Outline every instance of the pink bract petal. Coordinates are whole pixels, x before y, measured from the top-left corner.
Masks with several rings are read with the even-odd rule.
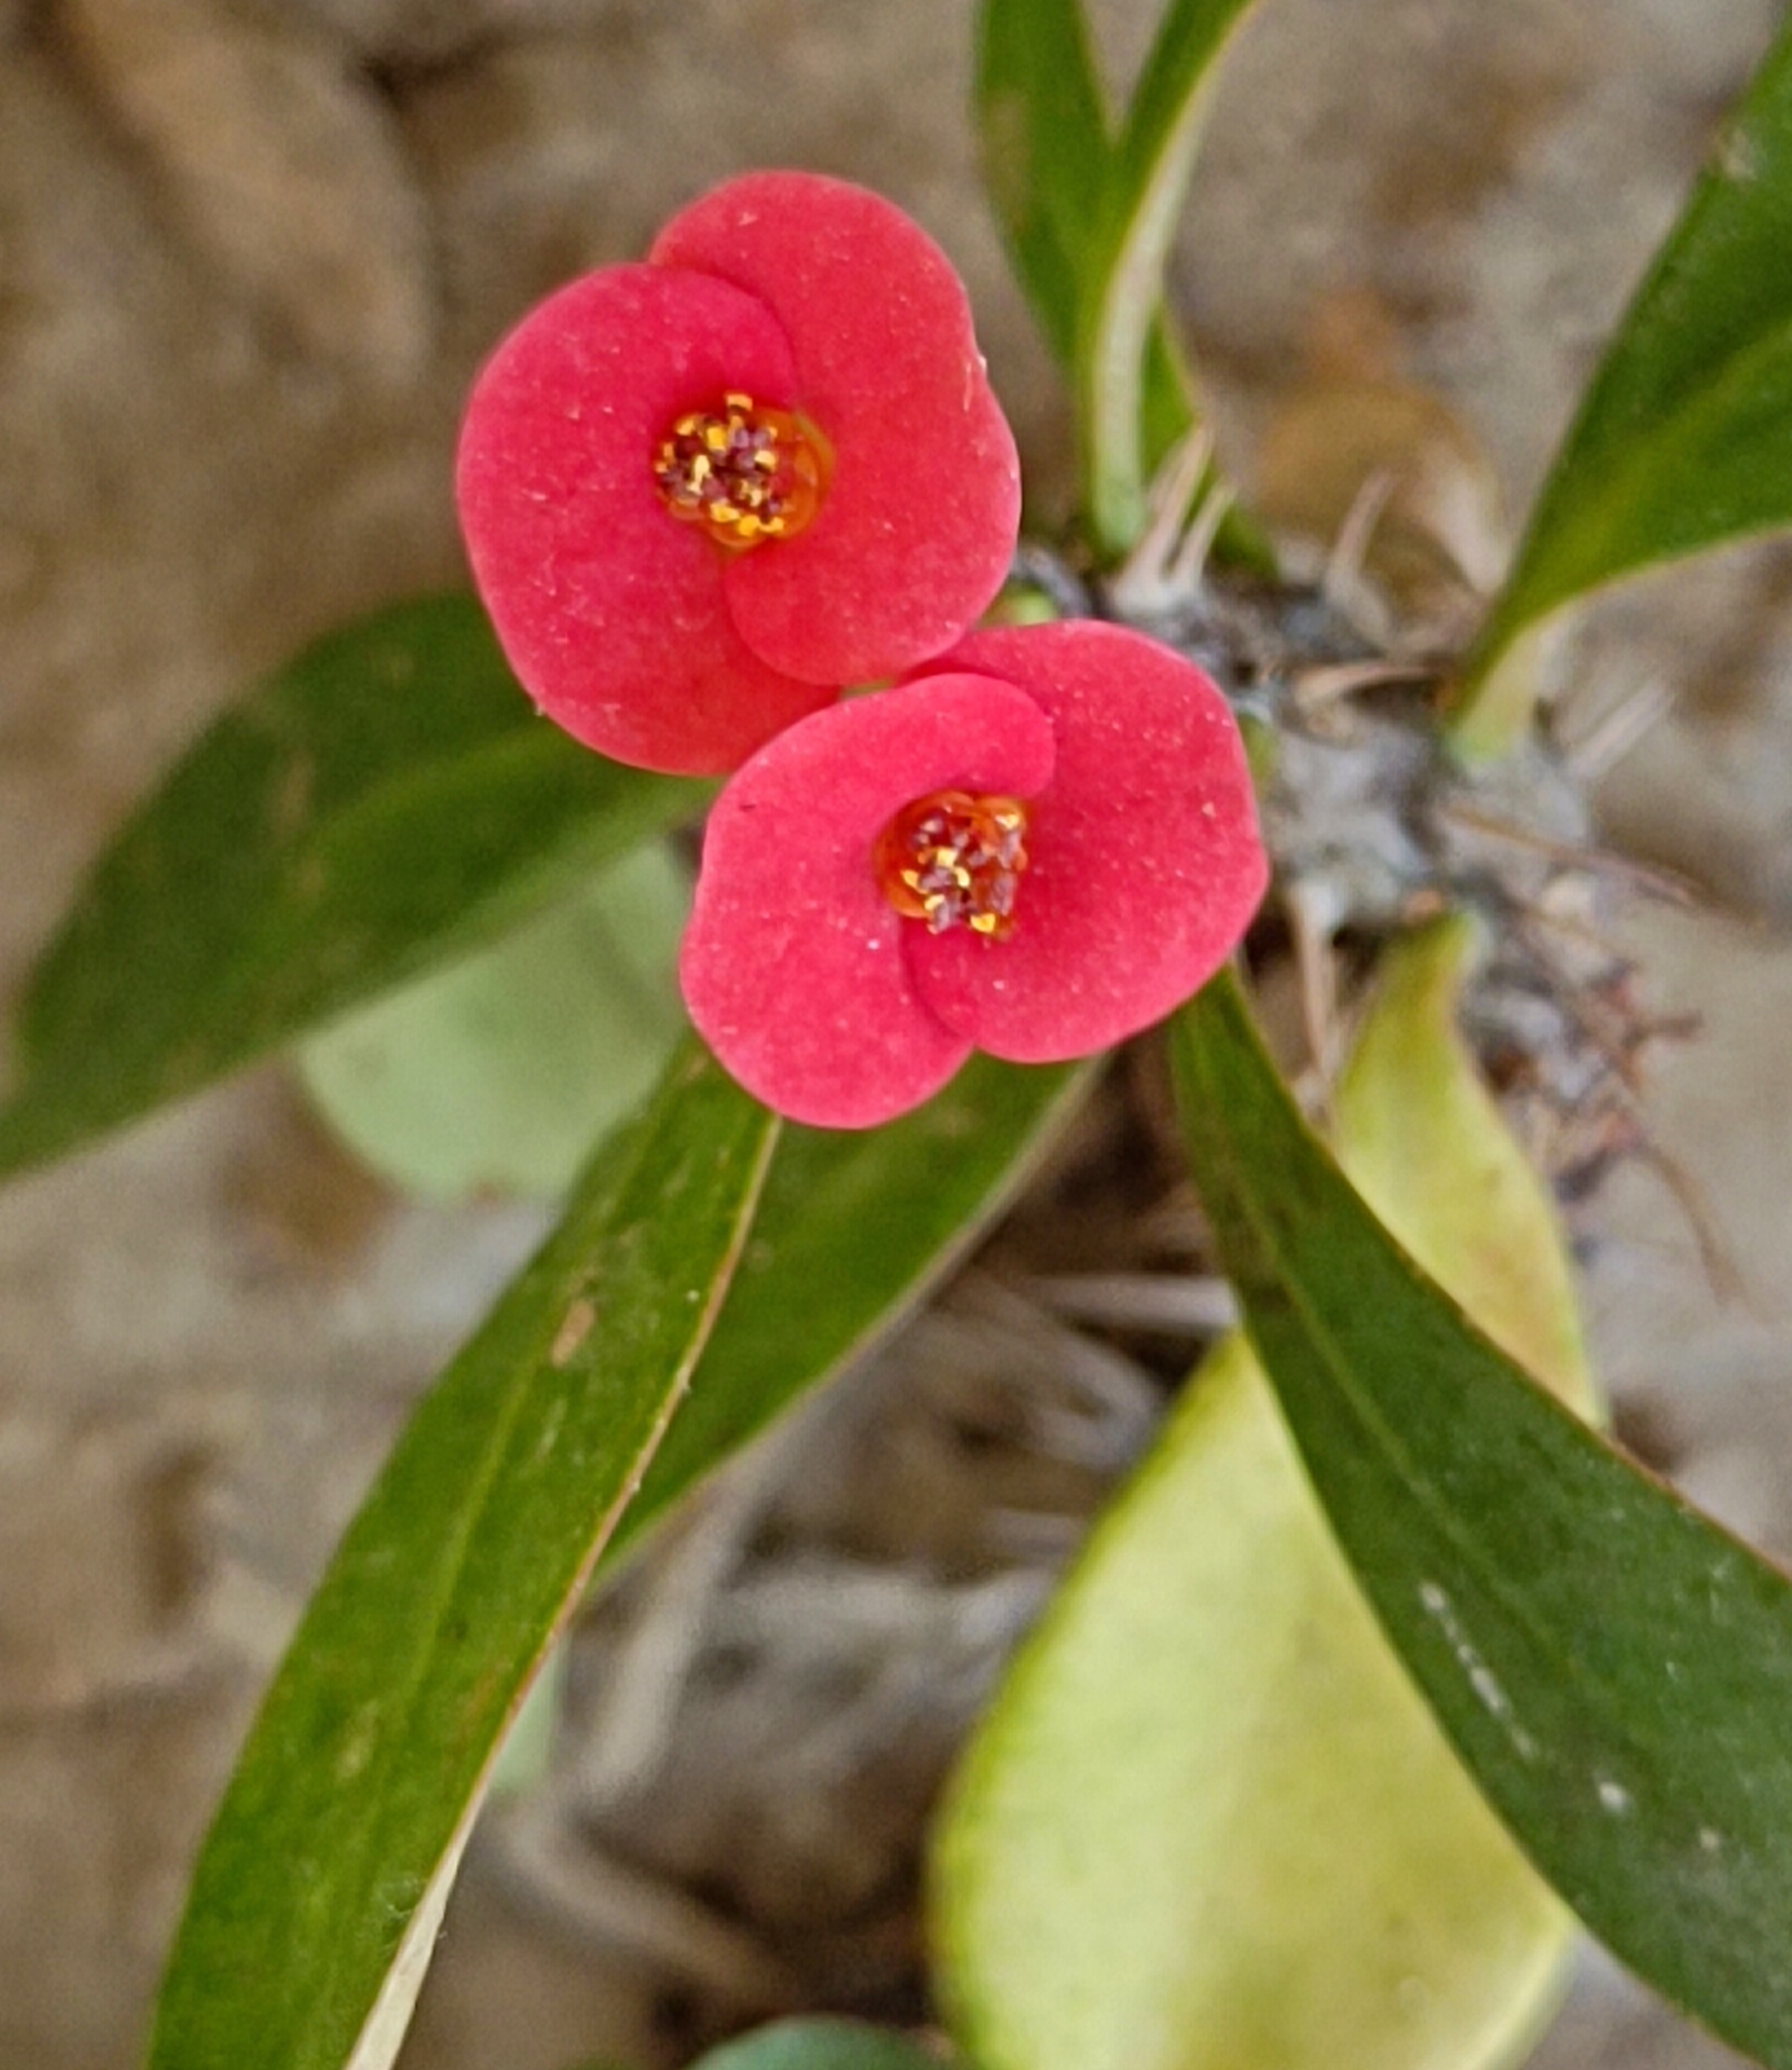
[[[1241,737],[1223,695],[1202,671],[1151,639],[1111,625],[1071,622],[974,634],[936,666],[1002,677],[1032,695],[1052,721],[1058,755],[1054,781],[1032,807],[1027,844],[1031,864],[1020,884],[1012,933],[991,942],[959,929],[935,937],[915,928],[906,945],[916,989],[943,1021],[984,1051],[1018,1062],[1054,1062],[1098,1051],[1153,1023],[1194,992],[1234,950],[1261,898],[1269,877]]]
[[[874,193],[819,175],[770,172],[730,180],[672,219],[651,249],[652,263],[713,275],[758,296],[782,322],[795,354],[798,403],[833,443],[834,473],[821,511],[800,536],[737,557],[725,573],[730,604],[745,641],[776,667],[817,682],[861,682],[897,672],[940,652],[971,626],[996,593],[1009,564],[1019,521],[1020,479],[1013,437],[987,384],[963,288],[946,256],[909,217]]]
[[[457,462],[457,499],[476,579],[508,659],[542,710],[581,742],[620,760],[660,770],[707,774],[730,768],[770,736],[833,698],[834,691],[776,670],[741,640],[725,598],[721,548],[667,512],[652,475],[657,445],[676,416],[740,389],[775,406],[789,402],[795,375],[782,328],[763,304],[716,278],[623,265],[579,280],[541,303],[500,346],[479,376],[467,408]]]
[[[871,1126],[919,1103],[947,1081],[969,1054],[970,1042],[943,1025],[920,1000],[911,979],[902,936],[915,928],[887,903],[873,874],[872,850],[884,827],[903,805],[943,787],[1024,795],[1043,789],[1054,767],[1053,734],[1037,702],[1004,681],[944,675],[818,713],[777,738],[735,773],[711,811],[693,913],[681,957],[681,981],[692,1018],[728,1072],[765,1103],[798,1121],[840,1127]]]

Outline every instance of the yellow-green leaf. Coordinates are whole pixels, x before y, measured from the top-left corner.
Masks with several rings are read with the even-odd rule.
[[[1473,923],[1454,917],[1404,939],[1385,959],[1376,1005],[1365,1021],[1336,1093],[1336,1141],[1344,1170],[1389,1229],[1503,1349],[1584,1414],[1594,1407],[1567,1253],[1550,1196],[1510,1131],[1456,1029],[1456,1008],[1473,946]]]
[[[301,1044],[296,1061],[309,1094],[337,1132],[370,1166],[404,1190],[427,1199],[453,1200],[488,1191],[553,1198],[569,1188],[598,1138],[648,1092],[684,1025],[675,977],[677,944],[689,903],[689,874],[665,842],[652,842],[603,871],[592,883],[495,945],[360,1008]]]
[[[1238,1336],[1210,1356],[1144,1468],[1099,1529],[1009,1681],[968,1759],[941,1837],[936,1880],[948,1983],[967,2049],[992,2070],[1473,2070],[1514,2059],[1549,2007],[1572,1922],[1486,1807],[1381,1634],[1330,1536],[1256,1358]],[[1402,945],[1357,1046],[1337,1106],[1345,1157],[1396,1227],[1490,1329],[1585,1402],[1585,1369],[1553,1211],[1477,1078],[1452,1021],[1468,937],[1452,924]]]

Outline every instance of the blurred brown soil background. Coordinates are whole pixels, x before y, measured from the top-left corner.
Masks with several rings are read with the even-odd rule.
[[[810,166],[873,183],[919,215],[961,266],[1045,514],[1065,495],[1064,409],[980,204],[966,120],[969,11],[963,0],[0,0],[0,1003],[10,999],[101,842],[160,770],[254,676],[352,613],[462,578],[446,489],[457,404],[478,358],[532,297],[580,268],[636,254],[666,211],[749,164]],[[326,1552],[406,1408],[540,1228],[536,1210],[489,1204],[427,1211],[393,1200],[323,1136],[273,1066],[0,1195],[0,2067],[106,2070],[133,2062],[188,1862],[256,1694]],[[1264,0],[1229,60],[1176,268],[1176,297],[1214,389],[1231,464],[1248,482],[1261,429],[1345,337],[1444,399],[1486,445],[1512,509],[1522,511],[1602,339],[1779,12],[1756,0]],[[1792,1552],[1792,549],[1770,544],[1637,587],[1602,606],[1572,649],[1569,695],[1594,716],[1657,685],[1673,706],[1608,778],[1600,801],[1611,841],[1689,871],[1736,916],[1639,920],[1664,1004],[1702,1012],[1704,1037],[1662,1061],[1651,1103],[1658,1139],[1710,1198],[1749,1298],[1714,1296],[1683,1217],[1640,1167],[1610,1189],[1589,1294],[1601,1358],[1628,1434],[1737,1529]],[[537,1849],[476,1845],[408,2059],[419,2070],[547,2070],[666,2057],[704,1994],[777,1997],[779,1971],[626,1882],[556,1903]],[[1728,2061],[1594,1963],[1546,2061],[1642,2070]],[[1103,27],[1122,69],[1150,32],[1148,0],[1108,0]],[[909,1816],[920,1784],[899,1772],[891,1795]],[[1005,1630],[1027,1602],[982,1605]]]

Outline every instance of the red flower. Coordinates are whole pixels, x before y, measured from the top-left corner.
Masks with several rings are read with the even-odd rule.
[[[470,400],[458,455],[457,496],[475,576],[509,660],[540,708],[588,747],[640,766],[695,774],[726,770],[795,720],[833,702],[840,685],[899,673],[950,646],[981,613],[1003,579],[1016,532],[1020,481],[1012,437],[983,376],[964,293],[945,256],[909,218],[873,193],[814,174],[771,172],[730,180],[671,220],[644,264],[610,267],[564,288],[526,317],[483,369]]]
[[[1145,636],[1101,623],[1072,622],[977,633],[904,685],[812,715],[767,745],[730,779],[713,809],[680,974],[690,1014],[725,1066],[758,1098],[795,1120],[840,1127],[874,1125],[918,1103],[944,1085],[974,1047],[1017,1062],[1051,1062],[1095,1052],[1147,1026],[1194,992],[1242,937],[1268,879],[1241,738],[1221,693],[1199,669]]]

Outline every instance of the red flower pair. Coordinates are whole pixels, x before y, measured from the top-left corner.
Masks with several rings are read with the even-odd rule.
[[[475,572],[508,656],[543,710],[590,746],[648,767],[700,771],[739,766],[713,809],[681,976],[692,1016],[730,1073],[779,1112],[823,1125],[870,1126],[931,1095],[975,1047],[1025,1063],[1086,1055],[1144,1027],[1195,990],[1237,943],[1267,875],[1241,744],[1223,697],[1199,670],[1140,635],[1094,623],[963,634],[998,587],[1012,549],[1019,494],[1013,446],[976,355],[962,292],[939,250],[889,204],[842,183],[792,173],[731,181],[672,221],[645,266],[611,268],[568,287],[524,320],[479,378],[468,413],[457,482]],[[840,685],[906,671],[898,688],[836,703]]]

